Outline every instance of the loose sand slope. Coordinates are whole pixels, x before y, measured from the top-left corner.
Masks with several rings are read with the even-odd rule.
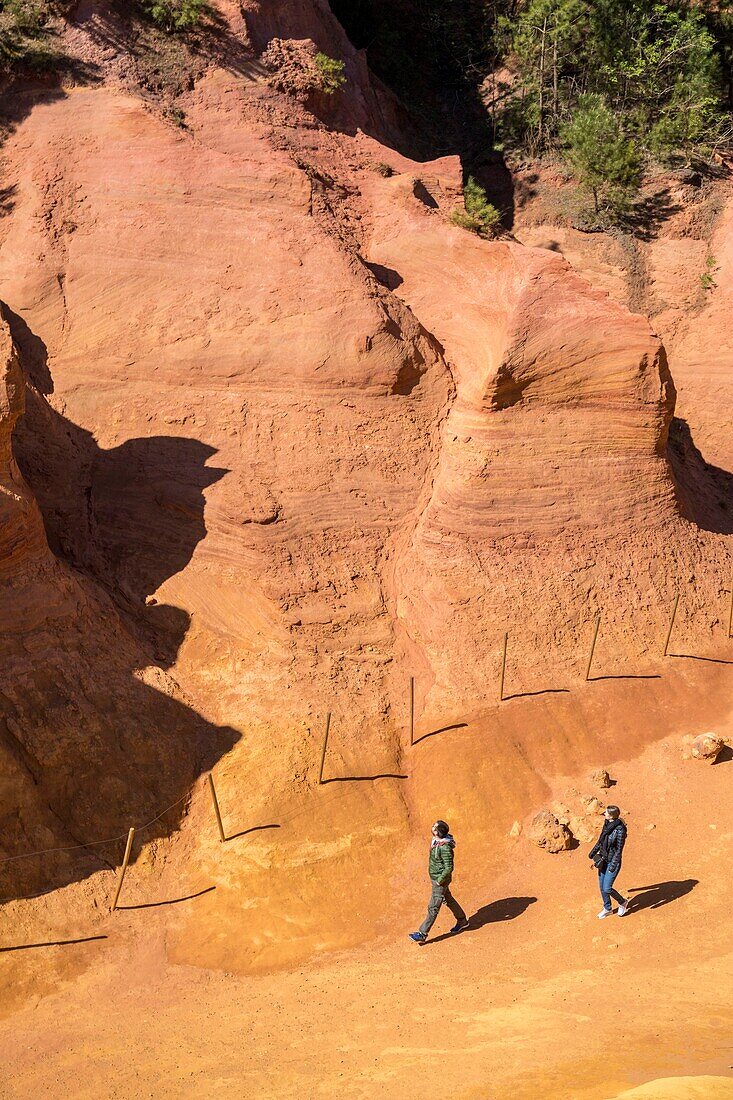
[[[596,921],[599,903],[584,848],[552,858],[517,841],[509,870],[496,877],[466,853],[460,830],[455,892],[474,915],[475,930],[416,949],[404,936],[422,910],[426,893],[422,874],[404,884],[404,906],[386,922],[390,932],[372,946],[272,976],[244,977],[166,965],[164,943],[183,919],[184,906],[120,913],[98,927],[110,940],[55,949],[58,956],[83,958],[89,968],[77,981],[3,1023],[0,1050],[9,1069],[8,1096],[61,1095],[72,1078],[76,1097],[92,1098],[104,1080],[107,1095],[127,1100],[150,1093],[162,1097],[254,1095],[267,1097],[374,1096],[416,1098],[449,1077],[452,1096],[560,1100],[608,1100],[630,1087],[671,1073],[725,1075],[730,1073],[732,959],[726,883],[718,868],[729,859],[733,835],[728,762],[713,767],[682,761],[676,743],[662,743],[613,769],[615,795],[627,814],[631,836],[620,885],[638,899],[627,918]],[[684,1085],[649,1095],[678,1100],[729,1095],[730,1079],[709,1092]],[[159,897],[160,884],[137,882],[127,900]],[[441,917],[437,934],[449,927],[448,915]],[[401,871],[387,861],[390,876]]]

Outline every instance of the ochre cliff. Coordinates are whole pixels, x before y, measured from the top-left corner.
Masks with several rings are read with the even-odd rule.
[[[186,128],[176,127],[142,96],[112,48],[114,21],[106,5],[86,3],[67,44],[100,67],[99,85],[22,90],[3,156],[13,207],[0,224],[0,292],[25,373],[27,412],[15,431],[14,452],[44,520],[11,462],[10,431],[21,410],[20,367],[4,331],[10,377],[2,440],[3,527],[1,571],[6,587],[2,704],[18,763],[42,792],[17,818],[13,783],[4,791],[5,849],[47,846],[50,803],[57,833],[77,841],[116,834],[168,805],[213,764],[237,824],[298,823],[254,840],[244,861],[220,852],[198,787],[177,843],[182,865],[221,874],[227,886],[211,902],[237,937],[236,949],[204,919],[171,938],[171,952],[221,965],[268,966],[370,935],[384,909],[383,850],[408,851],[441,774],[413,761],[409,792],[398,777],[337,788],[317,785],[325,714],[334,712],[326,777],[406,774],[407,684],[416,678],[416,717],[423,730],[494,712],[502,636],[511,633],[509,676],[524,689],[563,688],[582,670],[596,612],[602,612],[605,643],[622,669],[656,659],[675,591],[694,577],[680,608],[679,629],[709,639],[722,620],[727,561],[721,538],[684,518],[666,451],[675,395],[663,348],[646,321],[593,290],[557,255],[508,241],[486,242],[448,222],[461,190],[458,159],[416,164],[388,145],[399,111],[375,84],[322,3],[262,5],[219,5],[235,42],[228,65],[218,58],[178,101]],[[475,829],[499,835],[560,753],[539,710],[521,731],[513,718],[502,728],[506,770],[474,742],[457,755],[465,792],[449,802]],[[275,34],[342,52],[349,82],[334,102],[298,102],[275,87],[259,55]],[[563,762],[570,771],[586,737],[624,738],[607,715],[563,713]],[[9,891],[41,887],[50,874],[43,864],[24,878],[5,872]],[[70,855],[65,878],[83,877],[96,866]],[[186,803],[161,822],[158,835],[176,834]],[[660,735],[661,696],[639,739]],[[335,885],[360,914],[332,910]],[[240,933],[242,897],[247,898],[247,929]],[[272,897],[290,899],[273,916]]]

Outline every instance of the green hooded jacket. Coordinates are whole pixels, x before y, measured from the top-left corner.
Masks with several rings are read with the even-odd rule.
[[[436,838],[430,848],[429,861],[429,876],[433,881],[442,886],[448,886],[451,882],[454,865],[454,853],[455,841],[451,834],[441,839]]]

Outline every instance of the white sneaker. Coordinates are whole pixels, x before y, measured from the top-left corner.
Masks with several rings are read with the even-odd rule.
[[[613,910],[606,910],[605,908],[598,913],[598,919],[602,919],[608,916],[612,915]]]
[[[627,913],[629,905],[628,901],[618,906],[617,913],[618,916],[623,916]]]

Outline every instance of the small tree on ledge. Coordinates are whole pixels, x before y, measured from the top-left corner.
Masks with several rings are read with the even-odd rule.
[[[638,187],[641,173],[641,158],[633,141],[622,133],[617,119],[599,94],[588,94],[580,98],[578,107],[569,123],[564,127],[562,135],[567,147],[566,156],[579,182],[589,188],[593,196],[595,213],[600,214],[601,201],[608,207],[617,211],[623,210],[628,204],[630,194]]]
[[[145,0],[144,6],[153,21],[169,34],[189,30],[198,25],[207,9],[206,0]]]
[[[486,191],[477,183],[473,177],[469,176],[464,188],[464,210],[457,209],[452,211],[451,216],[452,223],[485,237],[493,236],[498,232],[501,226],[501,213],[488,201]]]
[[[318,52],[315,57],[315,65],[320,77],[320,90],[330,95],[337,91],[347,81],[344,73],[345,65],[343,61],[332,58],[322,52]]]

